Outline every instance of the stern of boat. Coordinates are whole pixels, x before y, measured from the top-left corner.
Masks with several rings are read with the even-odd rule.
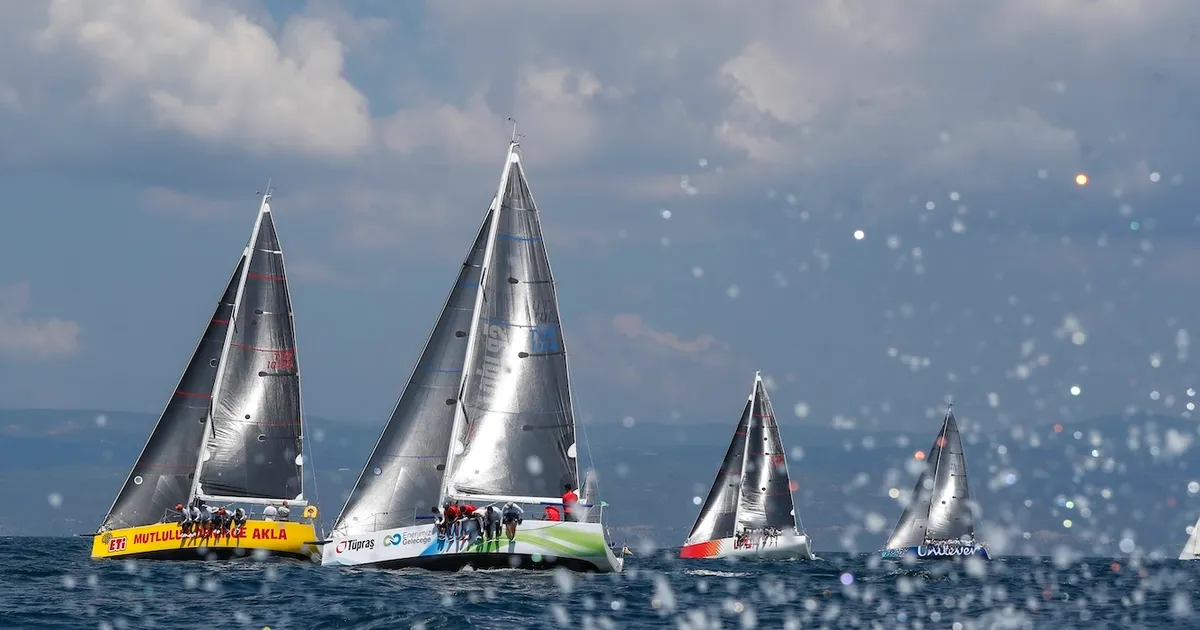
[[[94,536],[91,555],[93,559],[116,558],[176,559],[181,560],[214,559],[249,556],[279,556],[310,560],[320,558],[320,549],[313,543],[318,539],[312,522],[250,520],[241,528],[226,534],[214,533],[185,534],[180,523],[163,523],[111,530]]]

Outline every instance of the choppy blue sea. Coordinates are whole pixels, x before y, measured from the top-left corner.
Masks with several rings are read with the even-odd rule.
[[[664,552],[629,559],[624,575],[507,571],[445,573],[330,569],[290,561],[180,562],[91,561],[87,540],[53,538],[0,538],[0,629],[201,628],[208,630],[254,629],[531,628],[1200,628],[1200,610],[1196,610],[1200,562],[1123,563],[1109,559],[1078,560],[1017,558],[917,570],[882,566],[870,556],[831,555],[819,562],[677,561]]]

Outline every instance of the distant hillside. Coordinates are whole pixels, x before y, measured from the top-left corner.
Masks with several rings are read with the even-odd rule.
[[[966,445],[972,490],[982,509],[981,531],[992,544],[1009,553],[1049,553],[1061,545],[1089,555],[1119,555],[1119,540],[1131,535],[1141,548],[1175,556],[1188,535],[1185,530],[1200,516],[1200,495],[1188,493],[1188,482],[1200,479],[1200,463],[1192,462],[1198,424],[1174,418],[1141,416],[1132,418],[1106,417],[1054,429],[1011,429],[993,434],[969,434]],[[0,410],[0,483],[5,490],[0,507],[0,535],[62,535],[92,531],[108,507],[153,424],[153,415],[127,412],[45,410]],[[798,510],[818,549],[860,551],[878,549],[902,508],[886,494],[892,486],[910,490],[916,479],[907,468],[916,449],[927,450],[937,431],[936,421],[922,434],[867,432],[819,427],[784,426],[791,475],[799,481]],[[614,530],[634,541],[646,538],[665,546],[680,544],[697,513],[692,498],[707,493],[730,437],[734,420],[724,425],[588,425],[586,429]],[[323,516],[330,521],[339,509],[382,428],[310,417],[311,467],[315,471]],[[55,493],[63,500],[54,508],[48,497]]]

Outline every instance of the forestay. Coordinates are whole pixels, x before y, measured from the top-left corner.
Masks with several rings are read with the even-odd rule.
[[[248,252],[249,256],[232,319],[233,324],[215,386],[206,447],[202,455],[198,496],[225,498],[249,498],[303,501],[301,400],[292,311],[282,253],[274,225],[267,194],[263,201]]]
[[[201,446],[219,361],[245,260],[242,255],[177,385],[133,468],[100,527],[101,531],[159,523],[167,513],[177,505],[187,502],[196,460]]]
[[[558,502],[564,483],[576,483],[575,431],[565,346],[561,331],[558,304],[539,219],[514,143],[511,148],[497,197],[494,222],[484,266],[481,294],[477,296],[477,320],[467,354],[465,378],[444,490],[451,498],[510,499],[527,502]]]
[[[415,524],[416,515],[426,513],[440,501],[440,489],[456,411],[456,405],[486,243],[491,227],[492,211],[489,209],[423,350],[371,455],[334,526],[333,536],[349,536]]]
[[[923,544],[928,541],[963,540],[974,541],[974,535],[965,458],[959,430],[951,408],[946,415],[941,429],[926,459],[926,464],[913,491],[912,499],[906,507],[885,546],[888,549],[904,548]]]

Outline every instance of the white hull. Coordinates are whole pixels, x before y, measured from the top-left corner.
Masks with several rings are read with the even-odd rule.
[[[456,570],[469,566],[476,569],[499,568],[547,569],[559,566],[582,572],[621,572],[624,562],[609,546],[601,523],[561,522],[526,520],[518,526],[516,538],[510,542],[502,529],[498,539],[484,539],[474,534],[467,540],[439,538],[433,525],[419,525],[379,531],[364,535],[332,538],[323,545],[322,564],[338,566],[369,566],[381,568],[424,568],[432,570]]]
[[[695,559],[740,557],[770,559],[790,559],[815,560],[816,556],[812,552],[810,539],[805,535],[785,534],[781,533],[779,536],[762,538],[756,536],[740,546],[734,537],[726,538],[687,545],[681,548],[680,557]]]

